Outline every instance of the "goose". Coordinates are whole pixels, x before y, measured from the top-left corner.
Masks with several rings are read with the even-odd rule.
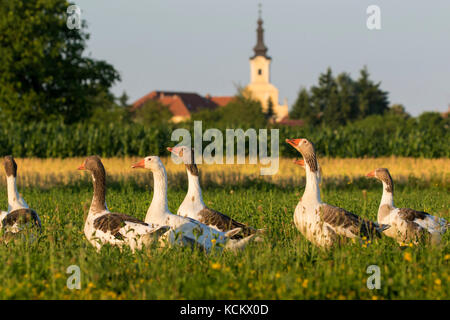
[[[193,149],[185,146],[169,148],[166,149],[171,152],[183,160],[186,168],[188,179],[188,190],[186,195],[177,212],[178,215],[194,219],[219,231],[226,232],[236,228],[241,228],[241,232],[231,237],[233,239],[241,239],[251,235],[265,231],[261,229],[257,230],[237,221],[222,213],[207,207],[203,201],[198,168],[195,162]]]
[[[325,248],[329,248],[344,243],[349,239],[360,239],[364,237],[371,239],[375,236],[381,236],[381,232],[390,227],[387,225],[379,225],[369,220],[364,219],[344,209],[327,204],[321,201],[319,184],[320,178],[319,168],[314,146],[311,142],[306,139],[286,139],[286,142],[292,146],[303,155],[303,162],[306,172],[306,185],[304,193],[297,206],[294,213],[294,223],[296,227],[305,237],[308,240],[317,246]]]
[[[9,236],[4,237],[7,239],[10,235],[14,235],[25,229],[25,227],[30,226],[34,229],[40,231],[41,227],[41,221],[36,211],[30,208],[22,196],[18,193],[16,181],[17,173],[17,164],[12,156],[4,156],[4,168],[6,173],[8,201],[8,212],[2,211],[0,218],[0,226],[4,234]]]
[[[365,175],[371,178],[375,178],[381,181],[383,186],[383,191],[381,200],[378,211],[378,223],[391,224],[391,229],[384,231],[384,235],[394,238],[399,244],[407,243],[418,244],[424,240],[428,240],[433,244],[439,244],[442,236],[446,231],[448,227],[448,223],[445,219],[434,216],[422,211],[418,211],[408,208],[399,208],[395,207],[393,198],[394,188],[393,181],[388,169],[384,168],[378,168]]]
[[[128,246],[133,252],[137,249],[142,249],[143,245],[148,245],[153,241],[158,240],[162,241],[169,236],[170,228],[167,226],[149,223],[146,223],[136,218],[121,213],[109,212],[105,199],[106,193],[106,175],[105,170],[100,158],[97,156],[89,156],[77,170],[89,170],[93,180],[93,196],[88,215],[85,222],[84,233],[89,242],[99,251],[103,245],[108,243],[118,247]]]
[[[142,168],[149,169],[153,172],[154,186],[154,191],[152,201],[145,217],[145,222],[169,225],[176,233],[181,235],[192,244],[196,244],[202,247],[207,251],[211,250],[215,245],[219,245],[231,250],[244,248],[253,235],[247,237],[239,240],[232,239],[233,236],[241,231],[241,228],[236,228],[226,232],[222,232],[208,226],[194,219],[173,214],[168,210],[167,191],[167,174],[163,164],[158,156],[148,156],[138,162],[132,165],[132,168]]]

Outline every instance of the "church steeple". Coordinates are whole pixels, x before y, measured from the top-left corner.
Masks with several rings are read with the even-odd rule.
[[[267,56],[267,52],[268,48],[265,46],[264,41],[264,30],[262,26],[263,22],[261,15],[261,4],[259,4],[259,8],[258,13],[259,16],[257,21],[258,25],[257,32],[257,43],[253,49],[255,54],[252,58],[256,57],[257,56],[262,56],[268,59],[271,57]]]

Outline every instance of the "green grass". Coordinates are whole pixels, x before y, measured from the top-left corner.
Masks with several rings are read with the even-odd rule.
[[[440,247],[413,247],[402,250],[390,239],[384,238],[366,248],[353,244],[326,252],[316,248],[306,241],[293,225],[293,211],[303,191],[303,186],[282,187],[254,181],[231,187],[209,186],[204,188],[204,199],[208,205],[251,225],[268,229],[265,242],[251,245],[241,252],[215,252],[207,254],[198,249],[182,248],[150,248],[133,254],[127,249],[121,251],[113,247],[104,247],[99,254],[86,240],[83,233],[83,218],[91,201],[92,189],[90,183],[82,181],[70,185],[45,188],[19,188],[30,206],[39,213],[43,224],[43,232],[40,240],[34,243],[19,242],[0,246],[0,299],[110,299],[114,298],[135,299],[340,299],[449,299],[449,245],[450,231],[446,234]],[[329,184],[322,187],[322,199],[331,204],[341,206],[363,216],[375,219],[381,192],[381,184],[362,180],[351,183]],[[428,211],[448,218],[449,187],[417,181],[408,186],[396,185],[396,204]],[[130,214],[143,219],[151,199],[150,186],[140,186],[130,181],[112,181],[109,185],[107,200],[110,210]],[[82,271],[81,290],[68,290],[66,268],[71,265],[78,265]],[[369,290],[366,286],[368,265],[378,265],[381,270],[381,290]],[[169,189],[169,204],[171,211],[175,213],[185,194],[183,181],[174,189]],[[0,194],[0,208],[6,209],[6,188],[2,187]],[[367,190],[367,201],[363,197],[362,188]]]

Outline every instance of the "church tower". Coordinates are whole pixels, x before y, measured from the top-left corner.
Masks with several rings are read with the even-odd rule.
[[[280,105],[278,99],[278,89],[270,83],[270,67],[271,59],[267,54],[268,49],[264,43],[264,36],[263,21],[261,17],[261,9],[259,9],[259,17],[257,21],[258,26],[257,29],[257,42],[253,49],[255,54],[250,59],[250,82],[246,89],[247,93],[252,98],[260,101],[264,112],[267,112],[269,105],[269,101],[271,101],[275,120],[279,121],[288,115],[288,108],[287,103]]]

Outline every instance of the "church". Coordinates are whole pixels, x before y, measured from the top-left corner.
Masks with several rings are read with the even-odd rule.
[[[257,42],[253,49],[254,54],[250,59],[250,83],[244,88],[244,95],[252,99],[260,101],[264,112],[268,111],[269,107],[272,108],[273,115],[275,122],[285,122],[288,118],[288,107],[286,99],[283,105],[279,105],[279,91],[270,81],[270,64],[272,60],[267,54],[268,49],[264,43],[264,36],[263,21],[261,17],[261,11],[259,11],[259,17],[257,21]],[[234,96],[202,96],[196,93],[188,92],[158,91],[152,91],[133,103],[131,110],[134,111],[141,107],[149,100],[156,100],[167,106],[173,115],[172,122],[181,122],[189,119],[192,113],[206,109],[213,110],[220,107],[224,107],[233,100]]]
[[[286,98],[283,105],[279,105],[279,94],[278,90],[274,85],[270,83],[270,68],[271,58],[267,54],[268,49],[264,43],[264,36],[263,21],[260,15],[257,24],[258,24],[257,31],[257,42],[254,48],[254,54],[250,59],[250,82],[246,87],[245,93],[249,95],[249,97],[260,101],[264,112],[268,112],[269,104],[272,104],[275,120],[278,122],[282,120],[288,116],[288,107]]]

